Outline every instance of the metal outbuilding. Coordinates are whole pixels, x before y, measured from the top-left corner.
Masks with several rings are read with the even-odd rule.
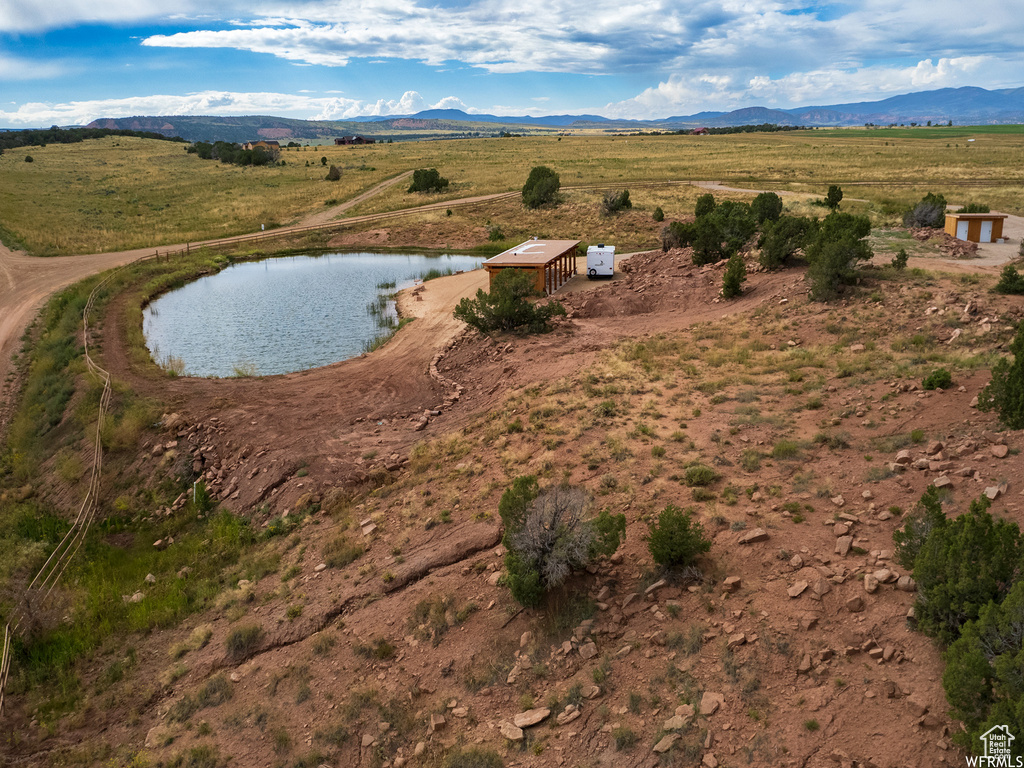
[[[533,239],[505,251],[483,262],[483,267],[488,271],[489,285],[493,284],[494,276],[503,269],[512,268],[533,272],[536,289],[545,294],[551,294],[576,274],[576,254],[580,241],[576,240],[543,240]]]
[[[944,232],[959,240],[980,243],[991,243],[1002,239],[1003,223],[1007,216],[1006,214],[990,213],[954,213],[946,213]]]

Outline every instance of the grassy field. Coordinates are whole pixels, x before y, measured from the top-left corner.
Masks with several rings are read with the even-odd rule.
[[[416,168],[435,167],[452,182],[445,195],[410,195],[401,184],[351,210],[353,214],[395,210],[422,203],[519,189],[532,167],[545,163],[559,172],[563,186],[623,185],[669,180],[717,180],[742,186],[796,190],[821,196],[831,183],[843,185],[848,198],[861,198],[876,212],[893,217],[928,191],[944,193],[950,202],[980,201],[1007,213],[1024,213],[1024,130],[1019,125],[917,129],[826,129],[770,134],[711,136],[571,136],[412,142],[350,147],[311,147],[283,151],[284,166],[244,169],[187,155],[180,144],[115,137],[69,145],[26,148],[0,156],[0,236],[39,255],[98,252],[180,243],[249,232],[294,223],[331,201],[344,202],[392,175]],[[649,196],[656,206],[682,209],[692,194],[683,187]],[[327,183],[321,157],[343,169],[341,181]],[[518,201],[508,201],[503,207],[511,219],[522,213]]]

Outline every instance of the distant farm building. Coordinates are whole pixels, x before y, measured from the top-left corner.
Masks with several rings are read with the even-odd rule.
[[[252,150],[257,148],[261,148],[266,150],[273,149],[280,150],[280,143],[276,141],[259,140],[254,142],[248,142],[242,145],[244,150]]]
[[[1007,214],[987,213],[946,213],[944,232],[959,240],[980,243],[990,243],[1003,239],[1003,222],[1007,218]]]
[[[536,289],[545,294],[553,293],[576,274],[576,253],[580,240],[538,240],[534,239],[505,251],[482,263],[489,275],[489,284],[492,284],[497,273],[504,269],[513,268],[532,272]]]
[[[334,139],[334,143],[339,146],[346,145],[356,145],[373,144],[375,143],[375,139],[365,137],[356,135],[358,136],[344,137]]]

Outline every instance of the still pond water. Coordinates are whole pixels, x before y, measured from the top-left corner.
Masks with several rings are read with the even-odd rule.
[[[288,257],[232,265],[216,274],[202,278],[156,299],[144,312],[143,327],[148,347],[156,363],[166,366],[172,360],[182,361],[187,375],[227,377],[243,372],[262,375],[286,373],[325,365],[362,354],[365,345],[383,332],[379,313],[369,311],[369,304],[383,309],[383,317],[395,321],[394,305],[383,297],[412,284],[428,271],[466,271],[478,268],[483,258],[465,255],[435,256],[360,252]]]

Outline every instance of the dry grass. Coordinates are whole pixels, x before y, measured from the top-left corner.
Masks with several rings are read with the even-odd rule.
[[[545,163],[559,172],[570,208],[535,212],[525,217],[517,199],[487,208],[453,212],[452,230],[477,230],[475,244],[487,243],[486,221],[503,227],[509,240],[527,234],[646,243],[661,228],[649,219],[659,205],[669,219],[689,214],[699,190],[686,186],[642,188],[641,183],[715,179],[745,187],[789,189],[820,197],[829,183],[846,184],[844,210],[871,209],[877,222],[896,219],[900,211],[928,191],[944,193],[952,203],[967,197],[1010,213],[1024,213],[1024,135],[1018,126],[869,131],[845,129],[702,137],[678,136],[579,136],[394,143],[360,147],[311,147],[283,151],[284,167],[239,168],[187,155],[180,144],[114,136],[77,144],[30,148],[35,163],[24,163],[24,152],[9,152],[0,158],[0,217],[8,233],[37,253],[82,253],[172,244],[242,233],[292,223],[323,208],[325,200],[348,200],[391,175],[421,167],[435,167],[452,182],[445,195],[409,195],[400,184],[352,209],[352,214],[401,209],[418,203],[518,190],[533,166]],[[630,189],[635,209],[610,218],[598,215],[601,192],[572,192],[570,186],[610,185]],[[326,182],[320,156],[344,169],[340,182]],[[806,200],[787,198],[787,207],[798,213],[808,206]]]

